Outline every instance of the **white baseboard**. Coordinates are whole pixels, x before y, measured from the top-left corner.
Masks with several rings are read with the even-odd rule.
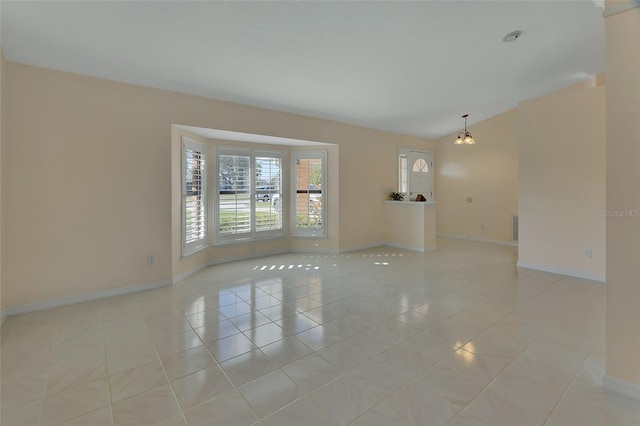
[[[177,275],[172,278],[172,283],[175,284],[185,279],[203,269],[207,267],[209,263],[203,263],[187,270]]]
[[[288,249],[215,259],[204,264],[198,265],[177,275],[171,279],[103,291],[72,297],[26,305],[8,307],[3,310],[0,319],[0,323],[10,316],[48,309],[105,298],[154,289],[178,283],[208,266],[226,263],[289,253],[319,253],[334,254],[345,253],[369,249],[382,246],[388,246],[400,249],[422,252],[434,251],[437,247],[416,247],[384,241],[337,249],[308,248]],[[488,240],[483,240],[445,234],[438,234],[438,236],[504,244],[511,245],[511,243]]]
[[[324,248],[317,248],[313,247],[309,248],[291,248],[288,252],[295,253],[307,253],[330,254],[338,254],[347,253],[369,249],[381,246],[387,244],[383,242],[376,242],[374,243],[366,244],[341,248],[328,249]]]
[[[291,248],[286,252],[291,253],[299,253],[303,254],[305,253],[316,254],[338,254],[342,252],[338,249],[330,249],[310,247],[311,248]]]
[[[153,282],[125,287],[96,292],[83,295],[31,304],[9,307],[3,310],[3,316],[7,317],[22,314],[49,309],[106,298],[159,288],[172,285],[172,280],[162,280]]]
[[[292,248],[288,251],[291,253],[306,253],[329,254],[337,254],[346,253],[363,250],[369,249],[380,246],[386,244],[383,242],[375,242],[375,243],[353,246],[341,248],[331,248],[333,249],[311,247],[309,248]]]
[[[635,384],[630,383],[606,374],[605,374],[602,385],[603,389],[611,391],[617,393],[626,397],[640,402],[640,386]]]
[[[419,246],[421,247],[404,244],[401,244],[393,242],[385,242],[384,245],[399,249],[418,252],[422,253],[435,250],[435,247],[427,247]]]
[[[338,253],[345,253],[364,250],[375,248],[383,246],[387,246],[399,249],[420,252],[425,252],[437,250],[435,246],[431,247],[420,247],[402,244],[386,241],[382,241],[369,244],[356,246],[352,246],[347,248],[340,249]]]
[[[455,234],[437,233],[436,236],[446,238],[458,239],[470,241],[481,242],[509,246],[518,247],[518,242],[498,240],[484,238],[460,235]]]
[[[387,243],[383,242],[375,242],[373,243],[366,244],[360,245],[347,247],[338,249],[337,252],[340,253],[346,253],[364,250],[370,249],[378,247],[385,245],[389,245]]]
[[[172,282],[176,284],[195,274],[206,267],[211,266],[238,261],[247,260],[260,257],[264,257],[288,253],[291,250],[276,250],[278,251],[273,251],[257,253],[252,254],[229,257],[215,259],[196,266],[173,277]]]
[[[278,250],[262,252],[230,257],[220,258],[214,259],[209,261],[207,265],[210,266],[238,261],[254,259],[255,258],[272,256],[284,254],[291,252],[291,250],[287,249],[281,249],[283,250]]]
[[[588,273],[581,271],[572,270],[554,267],[543,265],[532,264],[527,262],[517,261],[517,267],[531,269],[540,271],[547,272],[579,278],[605,283],[605,277]]]
[[[388,242],[384,245],[391,247],[404,250],[413,251],[421,253],[425,253],[425,248],[423,247],[413,246],[404,244],[400,244],[391,242]]]

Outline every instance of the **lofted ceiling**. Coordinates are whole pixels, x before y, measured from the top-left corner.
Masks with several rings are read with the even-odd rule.
[[[6,60],[305,115],[433,139],[460,130],[462,114],[469,113],[469,125],[515,107],[522,100],[542,96],[604,71],[604,21],[601,9],[592,0],[564,1],[311,1],[271,2],[155,1],[139,2],[1,1],[1,44]],[[513,30],[522,30],[522,36],[514,43],[502,43],[502,37]]]

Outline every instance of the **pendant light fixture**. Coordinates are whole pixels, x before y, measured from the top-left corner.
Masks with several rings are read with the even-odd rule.
[[[454,143],[454,144],[459,145],[467,144],[471,145],[476,143],[474,139],[469,131],[467,131],[467,120],[468,114],[466,114],[461,117],[464,118],[464,132],[460,132],[457,137]]]

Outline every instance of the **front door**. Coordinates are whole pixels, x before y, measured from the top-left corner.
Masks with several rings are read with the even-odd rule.
[[[420,151],[409,151],[408,158],[409,192],[409,200],[415,200],[417,195],[421,194],[429,201],[434,201],[433,186],[433,157],[432,153]]]

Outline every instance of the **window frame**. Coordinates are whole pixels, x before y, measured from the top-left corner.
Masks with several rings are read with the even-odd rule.
[[[272,229],[258,230],[257,223],[257,218],[254,214],[253,223],[255,232],[259,234],[259,238],[265,238],[283,236],[286,234],[285,218],[286,211],[282,208],[285,200],[284,193],[285,157],[284,152],[264,150],[253,150],[252,163],[253,168],[252,172],[252,176],[256,177],[257,173],[256,166],[258,158],[279,159],[279,168],[280,177],[279,187],[274,190],[268,190],[270,195],[269,202],[270,211],[276,211],[279,215],[280,228]],[[252,200],[254,204],[254,213],[258,204],[258,183],[257,181],[252,184]],[[280,200],[279,204],[280,206],[279,210],[274,207],[273,197],[276,193]]]
[[[181,153],[181,215],[182,237],[182,256],[185,257],[193,254],[208,247],[209,231],[209,216],[207,190],[207,168],[208,161],[207,144],[182,136]],[[187,150],[196,152],[200,152],[201,185],[200,194],[201,199],[199,203],[203,213],[198,214],[202,217],[203,222],[201,226],[203,237],[187,242],[187,198],[190,194],[187,194]]]
[[[405,197],[408,192],[409,177],[408,174],[408,154],[405,152],[400,152],[398,156],[398,192],[403,193]]]
[[[275,158],[280,159],[280,191],[281,207],[284,195],[283,184],[283,175],[285,172],[284,161],[285,157],[283,152],[275,150],[261,150],[237,148],[217,146],[215,150],[214,159],[216,166],[216,173],[214,173],[213,183],[215,189],[213,195],[213,218],[212,222],[214,229],[213,231],[215,236],[214,245],[220,245],[246,242],[271,238],[278,238],[286,236],[285,220],[284,221],[285,213],[281,208],[279,212],[280,218],[280,228],[265,230],[258,230],[256,220],[257,196],[256,173],[256,157]],[[237,233],[223,233],[220,229],[220,221],[221,217],[220,210],[220,158],[225,155],[244,156],[249,157],[249,202],[250,224],[248,232]],[[273,207],[273,201],[269,202]]]
[[[291,153],[291,191],[292,195],[289,203],[290,209],[291,237],[314,238],[327,238],[327,219],[328,197],[327,189],[328,185],[327,166],[327,150],[293,150]],[[322,208],[320,214],[321,226],[316,228],[299,228],[297,225],[297,196],[298,192],[297,179],[297,161],[306,159],[322,159],[322,181],[320,191],[322,202]]]

